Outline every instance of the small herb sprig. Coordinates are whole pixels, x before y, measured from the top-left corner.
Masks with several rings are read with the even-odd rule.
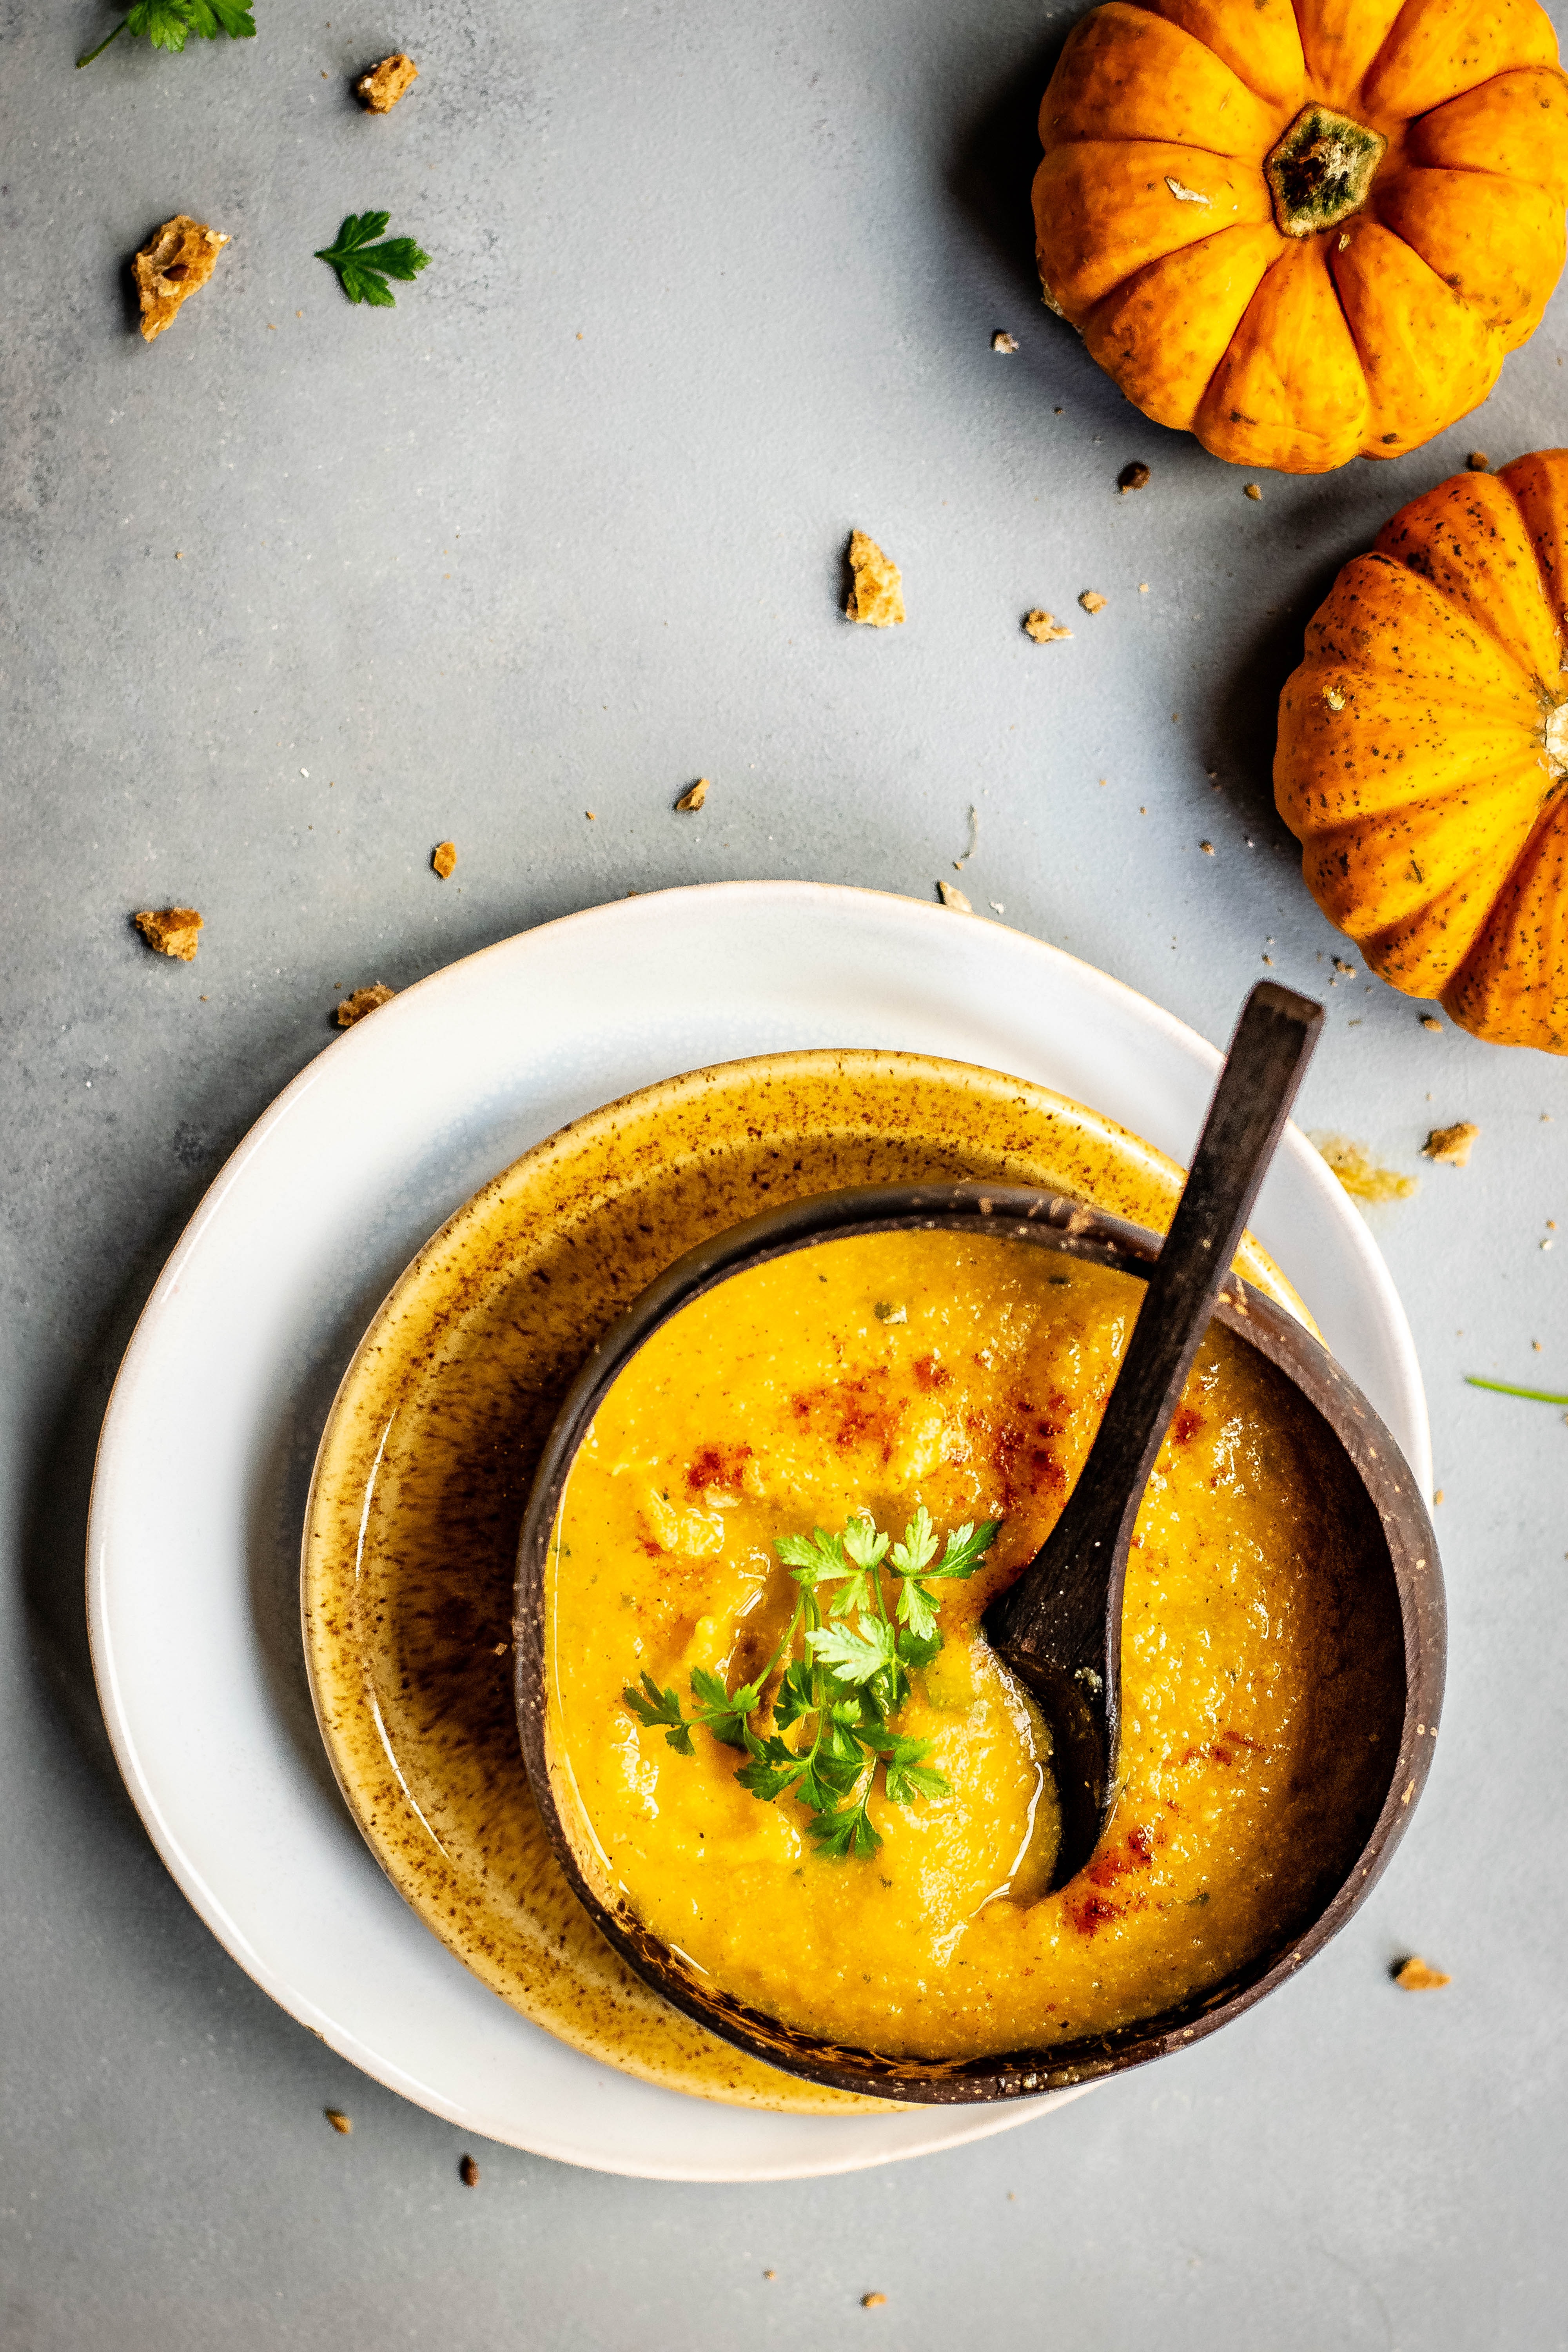
[[[1480,1389],[1527,1400],[1542,1402],[1568,1408],[1568,1393],[1552,1392],[1530,1387],[1511,1384],[1473,1375],[1466,1375],[1467,1383]]]
[[[922,1505],[896,1545],[865,1513],[853,1517],[841,1534],[784,1537],[774,1546],[798,1589],[798,1599],[777,1648],[761,1672],[731,1692],[711,1669],[695,1668],[689,1680],[695,1710],[688,1717],[674,1687],[661,1689],[649,1672],[622,1696],[645,1727],[662,1728],[671,1749],[691,1758],[696,1729],[747,1756],[734,1778],[760,1801],[772,1802],[788,1793],[809,1811],[807,1828],[821,1853],[834,1859],[870,1858],[883,1843],[868,1811],[879,1769],[888,1799],[901,1805],[948,1792],[948,1781],[926,1762],[930,1742],[898,1735],[893,1722],[910,1693],[910,1672],[929,1666],[942,1650],[937,1583],[972,1578],[993,1543],[1001,1522],[967,1523],[950,1534],[941,1558],[929,1513]],[[763,1700],[781,1665],[784,1669],[766,1710]]]
[[[315,253],[337,271],[343,292],[352,302],[395,308],[395,299],[387,284],[388,277],[409,281],[429,264],[430,257],[411,237],[404,236],[375,243],[388,226],[390,215],[384,210],[347,216],[341,226],[336,245]]]
[[[256,26],[248,8],[239,0],[136,0],[136,4],[103,39],[75,61],[79,69],[91,62],[122,33],[149,37],[153,47],[173,52],[182,51],[189,36],[213,39],[221,32],[235,39],[255,37]]]

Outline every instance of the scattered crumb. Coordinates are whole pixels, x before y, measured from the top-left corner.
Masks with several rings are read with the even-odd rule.
[[[218,253],[230,238],[184,215],[176,215],[158,228],[133,257],[132,267],[140,299],[142,335],[149,343],[171,324],[183,302],[211,278]]]
[[[1257,501],[1261,499],[1263,495],[1260,487],[1255,483],[1248,483],[1244,486],[1244,494],[1250,499]]]
[[[1355,968],[1352,963],[1336,955],[1332,960],[1334,971],[1341,975],[1352,975]]]
[[[772,2282],[776,2280],[778,2274],[774,2269],[767,2269],[762,2273],[764,2280]]]
[[[337,1005],[335,1014],[337,1025],[345,1028],[353,1024],[391,999],[397,992],[384,983],[378,982],[354,991]]]
[[[479,2168],[471,2155],[466,2154],[461,2158],[458,2168],[459,2178],[466,2187],[472,2188],[479,2185],[481,2177]]]
[[[862,2307],[869,2309],[884,2306],[888,2299],[885,2294],[878,2292],[870,2292],[860,2297]]]
[[[1146,582],[1138,583],[1138,593],[1145,594],[1150,593],[1150,584]]]
[[[700,776],[676,802],[675,808],[679,813],[695,813],[702,808],[710,788],[710,780]]]
[[[587,821],[596,821],[596,813],[590,809],[584,811],[584,814]]]
[[[1448,1974],[1434,1969],[1421,1958],[1411,1955],[1393,1973],[1394,1982],[1402,1989],[1409,1990],[1434,1990],[1447,1986],[1452,1980]]]
[[[966,847],[961,857],[953,861],[953,871],[958,872],[973,858],[978,844],[978,808],[972,804],[968,813],[969,836]]]
[[[432,868],[438,877],[444,880],[449,877],[454,871],[458,859],[455,845],[450,841],[444,841],[436,846],[431,856]]]
[[[1071,630],[1057,621],[1054,615],[1043,608],[1032,608],[1021,623],[1024,630],[1037,644],[1070,639],[1073,634]]]
[[[1434,1491],[1433,1499],[1434,1507],[1441,1506],[1445,1498],[1445,1490],[1440,1487]]]
[[[1537,1339],[1531,1342],[1532,1352],[1543,1352],[1543,1343]]]
[[[1430,1014],[1421,1016],[1421,1024],[1426,1031],[1441,1034],[1443,1024],[1439,1017]]]
[[[1466,460],[1467,469],[1476,472],[1487,472],[1489,468],[1489,457],[1487,452],[1476,450],[1468,454]]]
[[[1436,1162],[1462,1167],[1468,1164],[1474,1143],[1480,1132],[1479,1125],[1469,1121],[1460,1121],[1448,1128],[1434,1129],[1422,1148],[1424,1154]]]
[[[1215,854],[1214,845],[1211,841],[1204,840],[1199,845],[1202,853],[1212,856]]]
[[[385,114],[402,99],[418,74],[413,58],[402,53],[394,53],[367,71],[355,84],[355,91],[368,110],[379,114]]]
[[[866,534],[856,529],[851,535],[848,554],[854,578],[845,612],[852,621],[879,627],[901,625],[907,618],[899,569]]]
[[[993,334],[991,347],[994,352],[1003,353],[1012,353],[1017,351],[1018,345],[1016,338],[1009,332],[999,330]]]
[[[1095,590],[1086,590],[1079,594],[1078,601],[1082,608],[1089,614],[1097,614],[1107,606],[1108,600],[1104,595]]]
[[[958,887],[944,880],[940,880],[936,885],[942,903],[946,908],[967,914],[973,914],[973,908],[965,894]]]
[[[1271,955],[1264,952],[1261,957],[1262,962],[1267,966],[1272,967],[1274,963],[1274,960]]]
[[[1419,1189],[1416,1180],[1374,1163],[1365,1145],[1339,1134],[1312,1134],[1310,1140],[1350,1196],[1371,1203],[1411,1197]]]
[[[343,2136],[351,2136],[353,2128],[352,2120],[347,2115],[338,2110],[328,2108],[323,2111],[326,2118],[334,2132]]]
[[[1003,902],[992,900],[987,902],[992,910],[1000,916],[1005,913],[1005,908]]]
[[[1141,461],[1131,461],[1121,470],[1118,477],[1118,488],[1122,494],[1140,489],[1147,485],[1151,478],[1151,470],[1148,465]]]
[[[161,910],[144,910],[135,915],[134,921],[150,946],[162,954],[187,961],[194,960],[197,950],[199,931],[204,928],[204,919],[195,908],[175,907]]]

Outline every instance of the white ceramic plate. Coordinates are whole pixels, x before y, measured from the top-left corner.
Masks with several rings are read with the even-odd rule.
[[[1185,1163],[1218,1066],[1215,1050],[1160,1009],[1062,952],[1000,926],[891,897],[815,885],[738,883],[626,899],[523,934],[431,976],[331,1044],[272,1105],[219,1174],[163,1271],[128,1349],[103,1426],[89,1528],[88,1610],[100,1692],[120,1765],[152,1837],[190,1902],[243,1968],[298,2019],[382,2083],[474,2132],[571,2162],[647,2178],[771,2179],[858,2168],[1008,2129],[1056,2102],[849,2117],[774,2116],[685,2098],[585,2059],[512,2012],[427,1933],[381,1874],[337,1795],[310,1711],[298,1632],[298,1545],[310,1466],[337,1380],[383,1296],[419,1245],[481,1182],[548,1133],[595,1106],[679,1071],[781,1048],[852,1045],[923,1051],[1018,1074],[1092,1104]],[[1432,1477],[1425,1402],[1409,1329],[1384,1265],[1358,1214],[1311,1148],[1289,1131],[1252,1224],[1399,1440],[1423,1486]]]

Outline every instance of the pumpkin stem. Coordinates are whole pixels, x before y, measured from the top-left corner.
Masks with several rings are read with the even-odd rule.
[[[1321,104],[1313,103],[1304,108],[1264,162],[1278,226],[1284,235],[1300,238],[1331,228],[1363,206],[1388,142],[1383,135]]]

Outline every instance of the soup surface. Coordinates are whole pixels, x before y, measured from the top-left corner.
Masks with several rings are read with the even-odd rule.
[[[1366,1632],[1356,1587],[1368,1540],[1365,1498],[1314,1440],[1315,1421],[1281,1376],[1216,1326],[1206,1339],[1140,1511],[1125,1595],[1121,1793],[1097,1857],[1068,1887],[1047,1894],[1058,1825],[1046,1728],[979,1632],[985,1602],[1028,1561],[1056,1519],[1089,1448],[1143,1289],[1138,1279],[1019,1242],[933,1232],[851,1238],[804,1249],[733,1278],[682,1310],[640,1349],[605,1398],[571,1472],[552,1539],[547,1603],[552,1768],[590,1873],[721,1988],[791,2025],[894,2055],[956,2059],[1076,2040],[1158,2013],[1279,1943],[1346,1866],[1364,1828],[1365,1741],[1391,1737],[1363,1712]],[[946,1785],[892,1802],[882,1770],[866,1796],[876,1848],[837,1858],[823,1849],[796,1790],[764,1801],[736,1781],[747,1754],[699,1727],[680,1754],[626,1702],[645,1675],[695,1716],[692,1676],[718,1675],[728,1691],[763,1676],[753,1735],[801,1748],[814,1719],[788,1722],[776,1654],[801,1594],[776,1545],[868,1514],[896,1537],[923,1507],[940,1540],[969,1523],[1001,1522],[977,1573],[938,1584],[940,1653],[914,1670],[890,1733],[924,1743],[920,1763]],[[890,1616],[900,1581],[877,1570]]]

